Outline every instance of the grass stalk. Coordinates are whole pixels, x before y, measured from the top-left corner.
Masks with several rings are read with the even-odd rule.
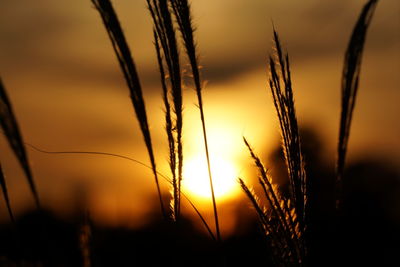
[[[161,54],[160,41],[158,36],[156,30],[154,30],[154,35],[155,45],[160,74],[160,78],[162,87],[162,93],[165,110],[165,119],[166,125],[165,129],[167,134],[169,151],[169,164],[172,177],[173,195],[171,207],[173,212],[172,213],[174,219],[176,220],[179,216],[179,208],[180,204],[179,197],[179,189],[177,181],[176,172],[176,165],[177,161],[176,154],[176,149],[175,140],[173,132],[173,126],[171,114],[171,107],[168,94],[168,89],[166,83],[166,78],[163,63],[163,59]]]
[[[266,233],[272,233],[274,232],[270,230],[270,226],[268,223],[268,218],[266,210],[261,204],[259,199],[252,189],[249,188],[241,178],[239,178],[239,183],[242,189],[249,199],[257,214],[262,224],[265,229]]]
[[[308,185],[301,148],[298,126],[295,109],[290,70],[289,59],[288,55],[284,53],[277,33],[274,28],[273,33],[274,47],[276,52],[274,56],[270,56],[269,61],[270,73],[269,84],[280,127],[280,131],[282,138],[282,147],[284,154],[289,178],[290,192],[288,198],[279,192],[279,188],[273,183],[260,159],[255,153],[245,138],[244,141],[259,172],[259,181],[269,205],[270,217],[269,228],[273,237],[271,247],[278,249],[274,253],[274,257],[282,258],[286,265],[292,265],[305,266],[306,252],[305,232],[307,228],[308,216]],[[254,205],[255,204],[247,192],[246,194]]]
[[[301,150],[300,138],[299,134],[294,102],[289,61],[288,54],[284,55],[277,33],[274,28],[273,32],[276,54],[275,58],[271,56],[269,64],[270,68],[270,75],[269,84],[271,91],[276,112],[278,117],[282,139],[282,147],[284,152],[286,164],[288,170],[290,185],[292,199],[296,208],[296,212],[300,223],[304,228],[306,221],[307,201],[308,195],[306,174],[304,168],[304,163]]]
[[[271,179],[267,173],[266,169],[259,158],[254,152],[247,140],[244,137],[244,141],[259,172],[259,182],[262,188],[266,198],[269,204],[271,216],[275,219],[277,225],[271,225],[270,228],[274,229],[280,237],[280,240],[284,245],[281,253],[287,254],[286,249],[292,257],[298,259],[294,262],[301,262],[302,255],[301,252],[301,239],[302,237],[300,232],[296,230],[298,224],[297,217],[293,216],[288,203],[280,193],[277,186],[273,184]]]
[[[5,134],[7,140],[18,160],[23,170],[28,182],[30,190],[32,193],[37,207],[40,208],[40,204],[39,197],[34,180],[32,172],[30,167],[28,157],[24,145],[23,139],[15,116],[4,86],[0,78],[0,123],[3,130]]]
[[[289,245],[287,241],[286,237],[284,237],[285,233],[278,223],[276,223],[276,218],[272,212],[270,212],[270,209],[265,208],[262,204],[254,190],[248,187],[243,180],[239,178],[239,183],[242,189],[246,195],[249,199],[253,207],[258,215],[261,225],[263,228],[271,249],[272,249],[273,260],[278,259],[280,260],[275,261],[280,263],[279,266],[284,266],[289,265],[294,262],[292,256]]]
[[[134,62],[128,45],[116,14],[110,0],[91,0],[101,17],[110,39],[117,58],[130,92],[131,99],[142,133],[149,156],[152,169],[155,181],[160,204],[161,211],[164,217],[167,217],[163,202],[156,166],[151,137],[148,123],[144,99],[141,86]]]
[[[191,11],[190,6],[187,0],[171,0],[172,7],[174,11],[175,16],[178,23],[180,32],[185,45],[186,53],[190,63],[192,73],[196,91],[202,126],[203,135],[209,178],[215,222],[216,234],[218,241],[221,241],[221,237],[219,223],[217,207],[214,189],[213,182],[209,152],[207,137],[207,133],[206,129],[202,93],[202,87],[195,42],[194,39],[194,28],[192,22]]]
[[[90,215],[88,210],[86,210],[84,214],[83,221],[80,227],[80,232],[79,237],[81,254],[82,258],[82,267],[90,267],[92,266],[91,253],[91,241],[92,229],[91,224]]]
[[[0,163],[0,184],[7,209],[11,222],[15,224],[15,218],[12,210],[8,192],[5,177]]]
[[[183,143],[182,139],[183,117],[182,83],[178,43],[176,39],[175,30],[169,6],[167,0],[146,0],[153,22],[155,34],[155,41],[157,53],[157,57],[160,70],[163,92],[164,103],[166,108],[166,112],[168,112],[169,106],[167,89],[165,79],[163,64],[163,60],[167,67],[168,74],[170,81],[170,94],[172,99],[174,118],[173,123],[170,119],[171,115],[166,114],[167,131],[170,153],[170,167],[173,174],[173,218],[178,220],[180,213],[180,197],[182,176],[183,164]],[[164,57],[160,54],[162,49]]]
[[[342,197],[343,177],[345,162],[349,139],[352,117],[355,105],[359,82],[361,67],[362,55],[367,31],[374,13],[378,0],[369,0],[364,6],[353,30],[345,55],[341,83],[341,110],[339,130],[339,140],[337,150],[336,177],[336,205],[337,209],[341,208]]]

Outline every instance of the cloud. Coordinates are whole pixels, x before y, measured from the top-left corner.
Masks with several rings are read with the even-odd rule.
[[[344,1],[323,1],[311,0],[301,3],[292,0],[284,1],[225,1],[203,1],[193,3],[194,13],[194,23],[198,26],[197,37],[204,78],[214,83],[222,83],[258,68],[265,68],[267,56],[271,52],[272,26],[272,19],[290,56],[298,62],[312,60],[316,58],[337,56],[342,57],[355,20],[363,3]],[[100,20],[88,1],[84,4],[60,2],[45,0],[39,2],[6,0],[1,3],[0,32],[2,37],[0,45],[1,65],[2,72],[11,70],[21,73],[33,71],[58,77],[62,80],[98,80],[103,83],[113,83],[122,80],[109,42]],[[158,83],[158,79],[152,41],[150,19],[144,3],[114,3],[124,28],[143,82],[153,87]],[[400,46],[399,30],[399,5],[395,0],[380,3],[367,40],[367,52],[381,50],[390,46]]]

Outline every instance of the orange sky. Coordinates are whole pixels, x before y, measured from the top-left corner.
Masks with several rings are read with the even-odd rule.
[[[333,151],[338,130],[340,79],[344,53],[353,25],[364,2],[343,0],[330,1],[308,0],[303,1],[287,0],[239,0],[233,1],[193,0],[193,10],[203,75],[209,83],[204,91],[206,117],[211,138],[211,150],[214,155],[220,154],[236,164],[240,176],[247,175],[245,171],[251,164],[240,137],[245,134],[261,154],[274,148],[279,141],[278,129],[267,85],[266,62],[271,45],[271,21],[273,21],[290,56],[299,122],[317,128],[328,143],[328,150]],[[130,156],[144,162],[148,160],[129,98],[129,94],[100,18],[89,1],[3,0],[0,4],[0,72],[9,94],[26,141],[47,150],[85,150],[111,152]],[[69,156],[47,155],[29,150],[29,156],[43,202],[57,210],[72,208],[77,203],[76,196],[84,194],[89,206],[97,218],[134,224],[156,209],[156,204],[147,206],[134,204],[148,202],[155,190],[152,178],[147,169],[116,159],[92,156]],[[390,159],[400,166],[399,84],[400,56],[400,3],[396,0],[380,1],[368,33],[362,66],[360,88],[350,142],[350,160],[367,155]],[[151,30],[151,21],[144,1],[113,0],[127,37],[143,84],[158,162],[163,172],[167,170],[166,138],[163,132],[163,112]],[[32,201],[25,182],[3,139],[1,139],[1,160],[8,178],[11,197],[16,210],[21,210]],[[202,147],[199,137],[196,102],[191,88],[185,88],[185,152],[188,159]],[[5,216],[2,207],[0,215]]]

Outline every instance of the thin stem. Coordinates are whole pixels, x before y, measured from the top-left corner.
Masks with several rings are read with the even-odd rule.
[[[221,241],[221,237],[219,223],[217,207],[213,183],[210,159],[205,120],[203,105],[201,81],[196,52],[196,48],[193,35],[194,31],[192,24],[191,16],[190,7],[187,0],[172,0],[172,5],[179,27],[185,46],[187,55],[189,59],[197,96],[198,104],[200,115],[201,120],[204,144],[207,163],[212,200],[215,223],[217,239],[219,241]]]
[[[79,154],[98,155],[109,156],[118,158],[130,161],[136,163],[145,167],[151,170],[152,170],[152,167],[140,161],[127,156],[122,155],[118,154],[105,152],[89,151],[49,151],[41,149],[31,144],[27,143],[24,144],[39,152],[47,154]],[[181,192],[183,197],[185,198],[192,207],[199,217],[205,227],[207,231],[210,235],[212,239],[216,240],[216,238],[211,229],[207,223],[205,219],[197,208],[187,195],[182,192]],[[172,182],[170,178],[158,171],[157,170],[157,174],[164,179],[169,183],[172,185]]]
[[[139,78],[129,47],[127,43],[116,13],[115,12],[110,0],[91,0],[101,17],[109,37],[122,71],[130,92],[131,100],[139,123],[149,156],[152,169],[157,189],[161,211],[164,217],[167,218],[163,202],[161,190],[159,184],[154,153],[152,143],[147,117],[146,109],[141,86]]]

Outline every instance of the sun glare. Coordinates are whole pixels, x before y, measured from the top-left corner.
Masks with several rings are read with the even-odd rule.
[[[200,156],[191,159],[186,162],[184,166],[183,181],[183,189],[193,195],[205,199],[210,199],[211,195],[210,184],[206,159]],[[215,197],[220,200],[228,198],[234,195],[238,188],[236,180],[237,176],[237,170],[233,164],[221,158],[216,158],[211,161],[211,165]]]

